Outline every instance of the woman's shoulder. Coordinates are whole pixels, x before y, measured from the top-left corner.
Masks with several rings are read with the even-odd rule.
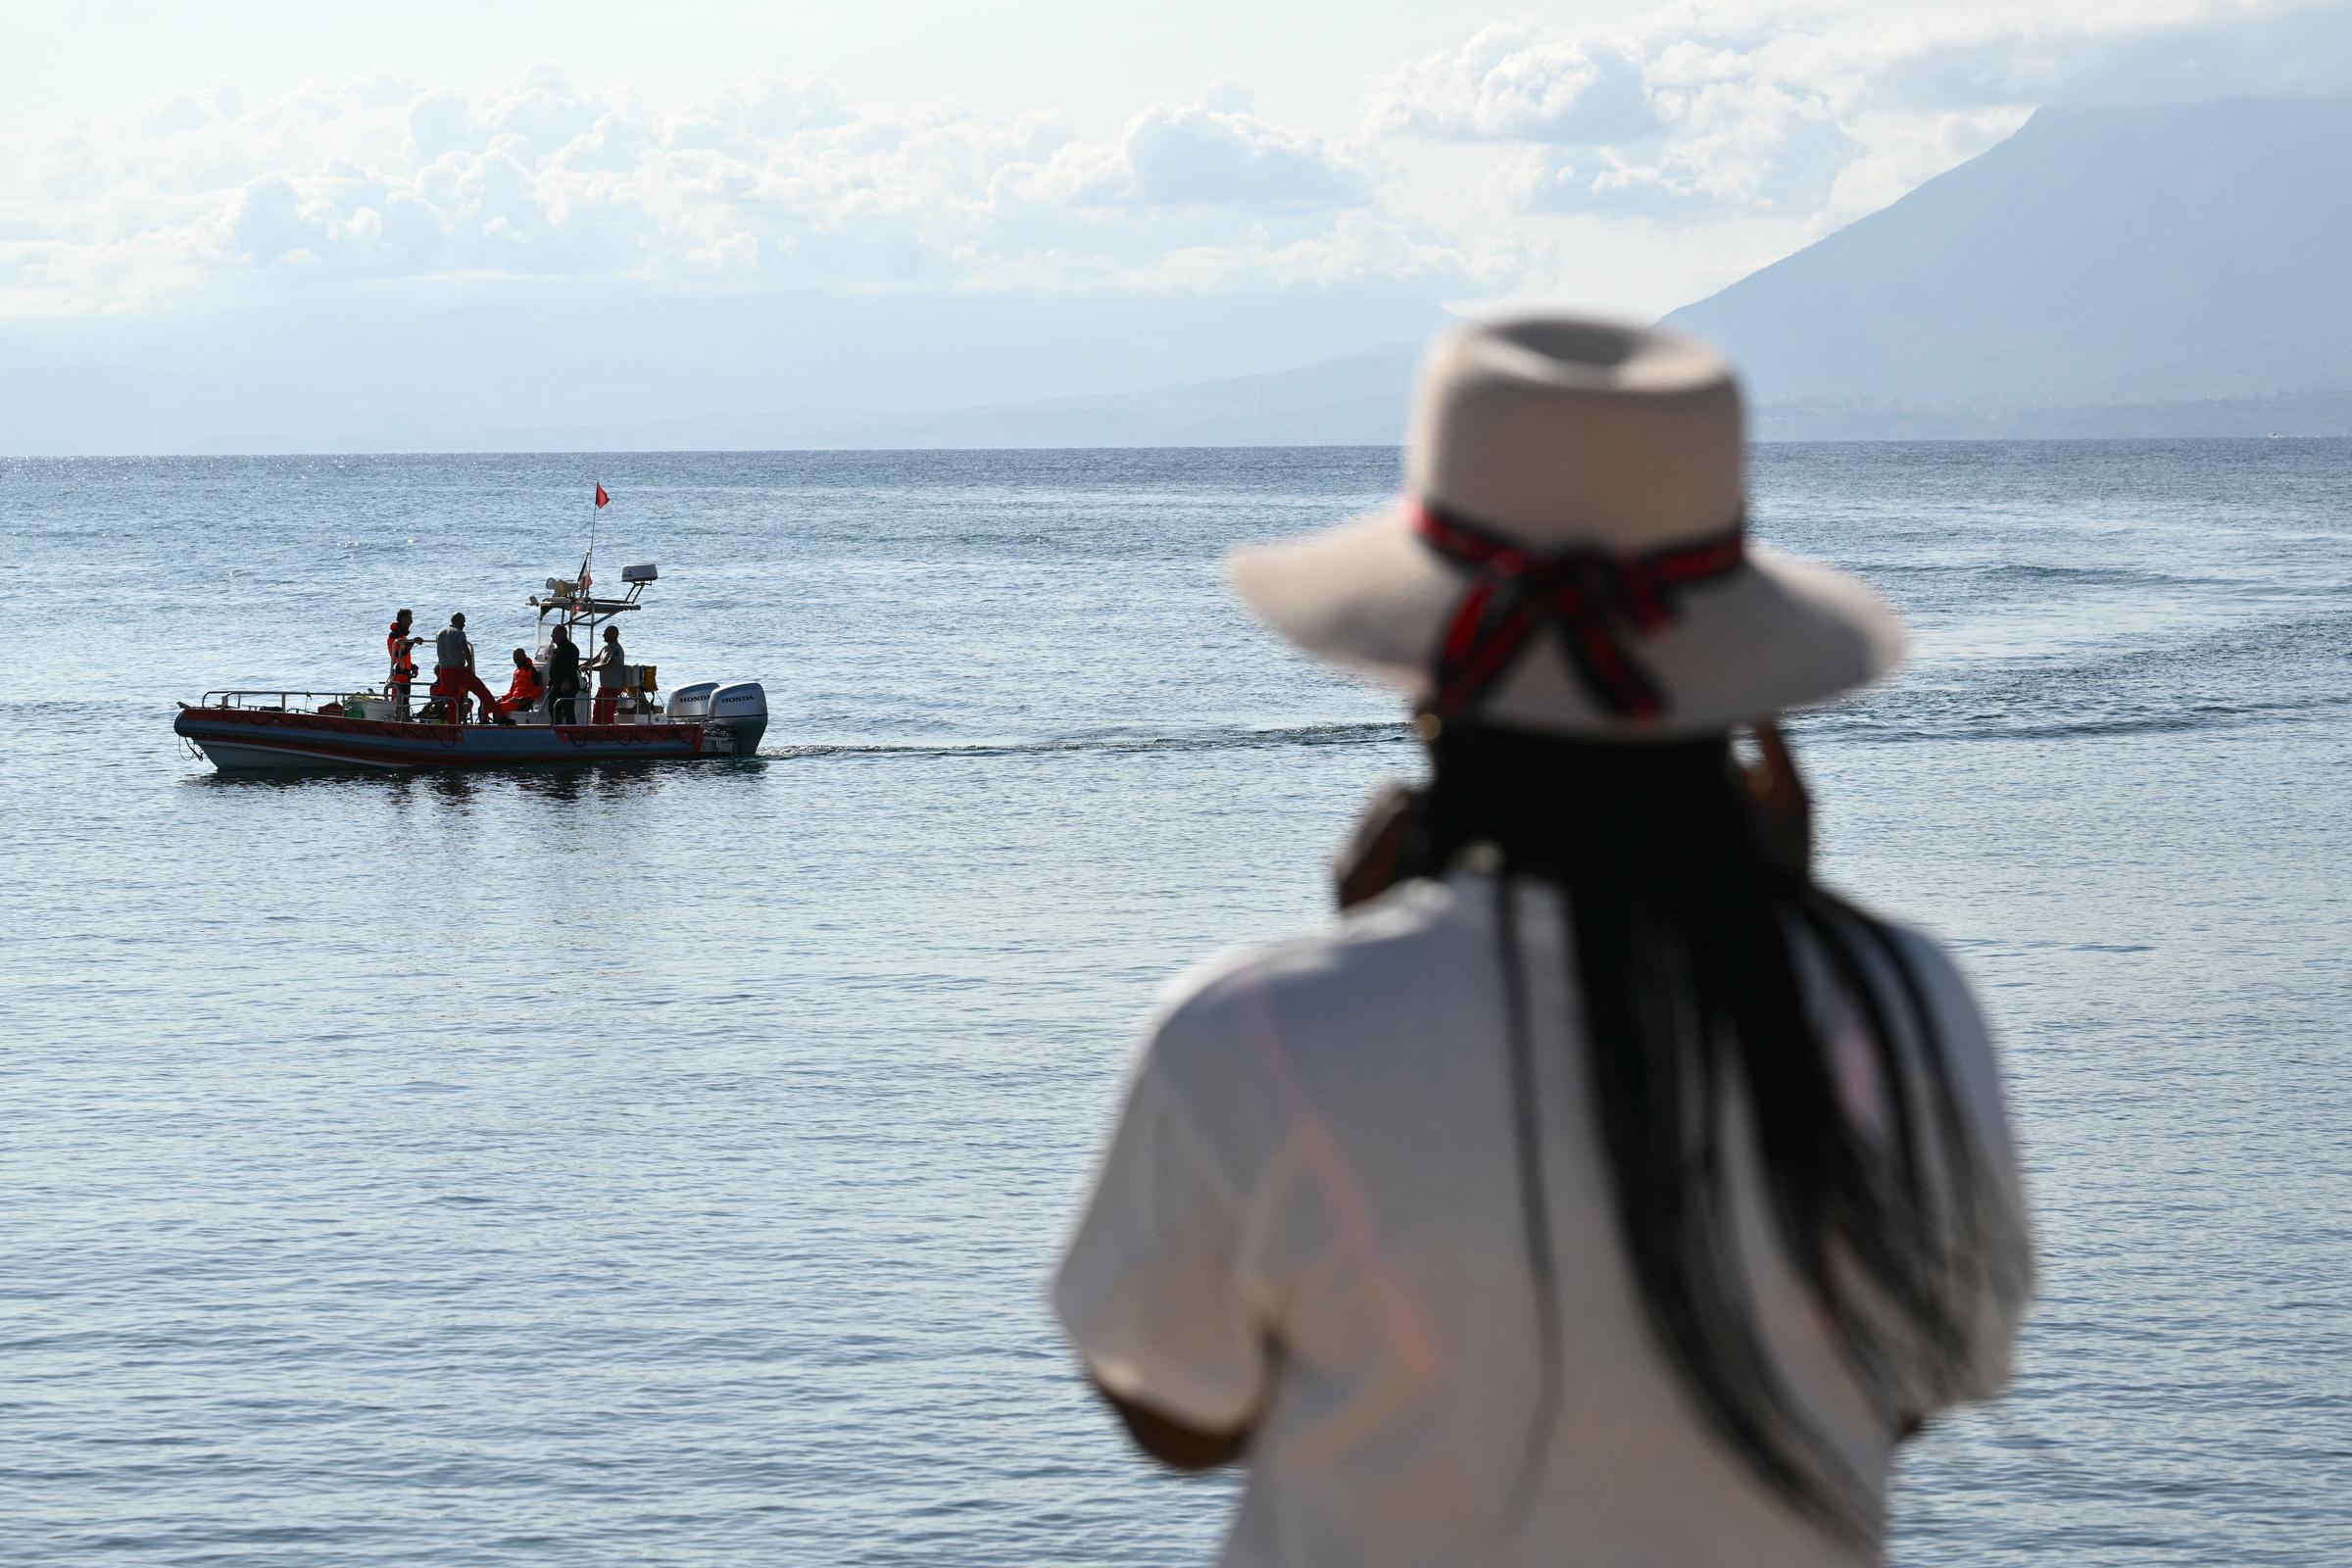
[[[1860,945],[1864,963],[1879,981],[1914,991],[1947,1032],[1955,1031],[1981,1041],[1985,1031],[1975,992],[1949,941],[1932,933],[1923,926],[1840,901],[1837,903],[1856,926],[1875,939]]]
[[[1244,1047],[1278,1019],[1285,1038],[1294,1038],[1320,1018],[1355,1017],[1380,1008],[1387,993],[1427,986],[1433,974],[1447,968],[1446,952],[1484,921],[1487,903],[1471,897],[1459,881],[1410,881],[1342,914],[1318,930],[1275,943],[1225,950],[1183,970],[1162,986],[1148,1033],[1154,1054],[1175,1058],[1221,1054]]]
[[[1922,926],[1842,905],[1868,938],[1852,945],[1853,956],[1873,989],[1886,1001],[1901,1000],[1898,1016],[1922,1009],[1944,1073],[1984,1139],[2005,1152],[2010,1145],[2002,1067],[1990,1025],[1952,942]],[[1907,1026],[1896,1043],[1901,1050],[1918,1051],[1924,1042]]]

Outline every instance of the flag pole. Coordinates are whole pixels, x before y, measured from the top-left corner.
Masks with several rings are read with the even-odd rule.
[[[575,615],[584,614],[592,653],[597,619],[594,609],[590,571],[600,515],[608,497],[600,477],[594,481],[592,492],[591,527],[590,537],[580,572],[579,585],[574,595]]]
[[[591,534],[586,554],[583,559],[582,577],[587,578],[592,558],[598,524],[601,519],[602,504],[595,499],[604,493],[600,477],[595,483],[592,493]]]

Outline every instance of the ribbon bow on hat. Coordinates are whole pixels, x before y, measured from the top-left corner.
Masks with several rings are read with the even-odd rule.
[[[1674,619],[1679,589],[1735,571],[1745,560],[1743,529],[1738,523],[1724,535],[1628,558],[1585,548],[1539,552],[1450,515],[1423,501],[1411,505],[1413,531],[1436,554],[1476,571],[1438,644],[1433,710],[1446,717],[1468,710],[1512,668],[1539,630],[1553,629],[1570,667],[1601,710],[1642,724],[1658,719],[1668,705],[1656,682],[1627,647],[1626,634],[1650,634]]]

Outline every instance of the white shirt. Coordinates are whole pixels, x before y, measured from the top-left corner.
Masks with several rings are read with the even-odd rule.
[[[1652,1347],[1618,1242],[1604,1156],[1593,1134],[1557,893],[1523,882],[1518,896],[1563,1333],[1564,1396],[1544,1467],[1516,1529],[1506,1515],[1537,1403],[1537,1314],[1526,1261],[1491,878],[1409,882],[1313,939],[1216,965],[1179,983],[1136,1064],[1127,1106],[1054,1287],[1054,1306],[1097,1379],[1108,1390],[1200,1429],[1231,1431],[1255,1420],[1243,1497],[1222,1560],[1233,1568],[1471,1568],[1484,1564],[1779,1568],[1860,1561],[1789,1511],[1694,1418],[1677,1375]],[[2029,1244],[1994,1059],[1964,983],[1937,948],[1900,932],[1939,1021],[1956,1087],[1997,1188],[1990,1245],[2014,1288],[1969,1304],[1974,1362],[1956,1386],[1907,1390],[1906,1403],[1924,1413],[1998,1392],[2030,1274]],[[1891,1442],[1864,1404],[1808,1298],[1770,1243],[1743,1136],[1727,1148],[1740,1187],[1743,1255],[1778,1366],[1815,1424],[1882,1495]],[[1871,1118],[1878,1093],[1866,1044],[1830,1003],[1846,1092]]]
[[[600,691],[619,690],[627,685],[627,668],[623,661],[625,657],[621,644],[609,641],[589,666],[598,671]]]

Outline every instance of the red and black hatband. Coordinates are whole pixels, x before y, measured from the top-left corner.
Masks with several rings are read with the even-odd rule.
[[[1641,723],[1656,721],[1666,710],[1664,695],[1627,647],[1627,635],[1648,635],[1673,620],[1681,589],[1728,576],[1745,561],[1743,518],[1720,535],[1628,558],[1587,548],[1539,552],[1424,501],[1410,502],[1413,530],[1437,555],[1473,570],[1473,579],[1455,608],[1437,649],[1435,712],[1446,717],[1474,709],[1515,664],[1539,630],[1555,630],[1569,666],[1603,711]]]

